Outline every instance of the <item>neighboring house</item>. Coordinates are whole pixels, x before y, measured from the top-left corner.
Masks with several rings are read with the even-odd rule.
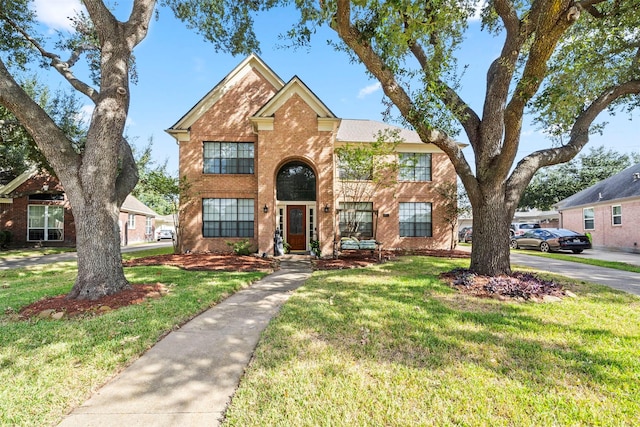
[[[36,245],[49,246],[75,246],[76,242],[75,225],[71,207],[64,191],[58,180],[48,174],[31,170],[22,174],[4,186],[0,186],[0,229],[11,232],[11,247],[23,247]],[[119,218],[122,244],[154,240],[154,225],[155,212],[143,204],[130,194],[123,204]]]
[[[640,164],[636,164],[611,177],[604,180],[559,202],[555,206],[560,214],[560,226],[579,232],[590,233],[594,247],[601,247],[625,251],[640,252]]]
[[[246,239],[262,254],[273,254],[275,233],[279,233],[293,251],[309,251],[311,240],[319,240],[322,256],[331,256],[335,239],[339,239],[345,211],[357,211],[362,238],[375,238],[388,249],[449,248],[451,232],[443,218],[442,201],[435,188],[441,182],[456,182],[455,171],[447,156],[433,144],[423,144],[415,132],[372,121],[339,119],[296,75],[286,83],[255,55],[250,55],[232,71],[175,124],[168,131],[179,143],[180,177],[186,177],[189,187],[189,197],[183,197],[181,208],[181,251],[230,251],[228,244]],[[349,143],[369,143],[376,140],[377,130],[396,129],[404,140],[397,148],[400,157],[415,159],[410,167],[402,170],[397,185],[380,190],[371,199],[348,203],[340,197],[338,172],[334,148]]]

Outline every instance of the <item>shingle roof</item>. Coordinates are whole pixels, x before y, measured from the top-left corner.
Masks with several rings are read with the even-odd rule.
[[[336,140],[343,142],[375,142],[379,132],[387,130],[397,131],[399,137],[407,143],[422,143],[421,139],[415,131],[398,127],[381,122],[369,120],[342,119],[337,133]]]
[[[144,204],[132,195],[128,195],[122,205],[120,211],[123,212],[133,213],[140,214],[154,217],[159,215],[150,208]]]
[[[621,172],[606,179],[565,199],[558,202],[555,206],[560,210],[562,210],[574,207],[638,197],[640,197],[640,163],[626,169]]]

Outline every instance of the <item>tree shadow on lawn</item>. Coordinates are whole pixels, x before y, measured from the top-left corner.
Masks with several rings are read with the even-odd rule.
[[[376,282],[364,283],[358,278],[363,272],[347,271],[336,277],[329,275],[315,276],[304,286],[302,299],[292,298],[285,307],[290,319],[303,319],[311,333],[289,338],[293,347],[304,348],[313,344],[305,340],[319,340],[356,360],[369,360],[378,364],[401,364],[418,369],[443,369],[453,365],[473,366],[533,387],[544,394],[567,388],[567,384],[594,384],[614,389],[621,386],[619,376],[611,371],[632,372],[640,367],[617,357],[618,351],[602,352],[589,347],[589,335],[597,335],[613,342],[618,338],[612,331],[555,322],[540,313],[549,310],[562,310],[562,303],[548,304],[505,302],[492,299],[481,299],[456,292],[435,278],[392,280],[387,284],[379,284],[388,278],[378,276]],[[403,278],[403,264],[386,264],[381,270]],[[278,333],[287,334],[296,327],[277,323],[275,327],[284,326]],[[600,288],[601,297],[608,295],[608,290]],[[345,286],[352,276],[352,286]],[[579,292],[580,286],[571,286]]]

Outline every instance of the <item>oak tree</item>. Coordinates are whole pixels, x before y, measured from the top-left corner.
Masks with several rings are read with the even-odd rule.
[[[71,18],[76,33],[51,47],[39,29],[29,0],[0,0],[0,104],[12,113],[29,134],[60,180],[70,201],[75,219],[78,260],[78,276],[68,298],[95,299],[130,287],[122,268],[118,220],[119,208],[139,179],[131,147],[123,135],[129,106],[131,78],[135,76],[133,51],[147,35],[150,22],[158,6],[167,6],[179,18],[198,28],[205,38],[213,42],[215,48],[237,54],[257,49],[257,40],[251,29],[253,20],[250,13],[263,6],[258,2],[246,2],[194,0],[132,0],[129,14],[125,22],[115,18],[112,2],[97,0],[82,0],[86,10]],[[61,128],[18,82],[14,76],[30,64],[40,64],[63,77],[72,89],[90,101],[94,107],[88,127],[85,144],[78,148]],[[89,77],[85,78],[75,70],[83,57],[87,60]]]
[[[483,82],[480,75],[474,84],[485,88],[483,110],[474,110],[460,89],[460,74],[456,54],[466,36],[477,2],[473,0],[441,1],[406,0],[385,2],[375,1],[324,0],[318,3],[309,0],[297,2],[303,18],[289,33],[298,41],[308,41],[316,25],[328,24],[337,34],[341,42],[337,47],[346,51],[379,81],[386,97],[397,109],[406,123],[414,128],[425,143],[433,143],[447,154],[466,190],[473,209],[473,243],[470,269],[476,273],[492,275],[510,274],[509,227],[521,196],[532,177],[540,168],[569,161],[586,145],[599,114],[608,109],[624,106],[631,110],[640,104],[640,9],[634,0],[538,0],[534,1],[492,0],[481,3],[482,30],[493,33],[502,45],[488,68]],[[562,135],[562,142],[529,154],[515,164],[526,114],[535,114],[536,122],[558,136]],[[473,162],[466,158],[454,136],[457,129],[464,131],[473,150]],[[476,55],[489,55],[488,49]]]

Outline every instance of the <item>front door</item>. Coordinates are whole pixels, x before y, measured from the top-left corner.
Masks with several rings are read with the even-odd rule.
[[[289,205],[287,208],[287,232],[286,241],[290,246],[290,250],[298,251],[302,251],[306,250],[305,220],[306,206]]]

